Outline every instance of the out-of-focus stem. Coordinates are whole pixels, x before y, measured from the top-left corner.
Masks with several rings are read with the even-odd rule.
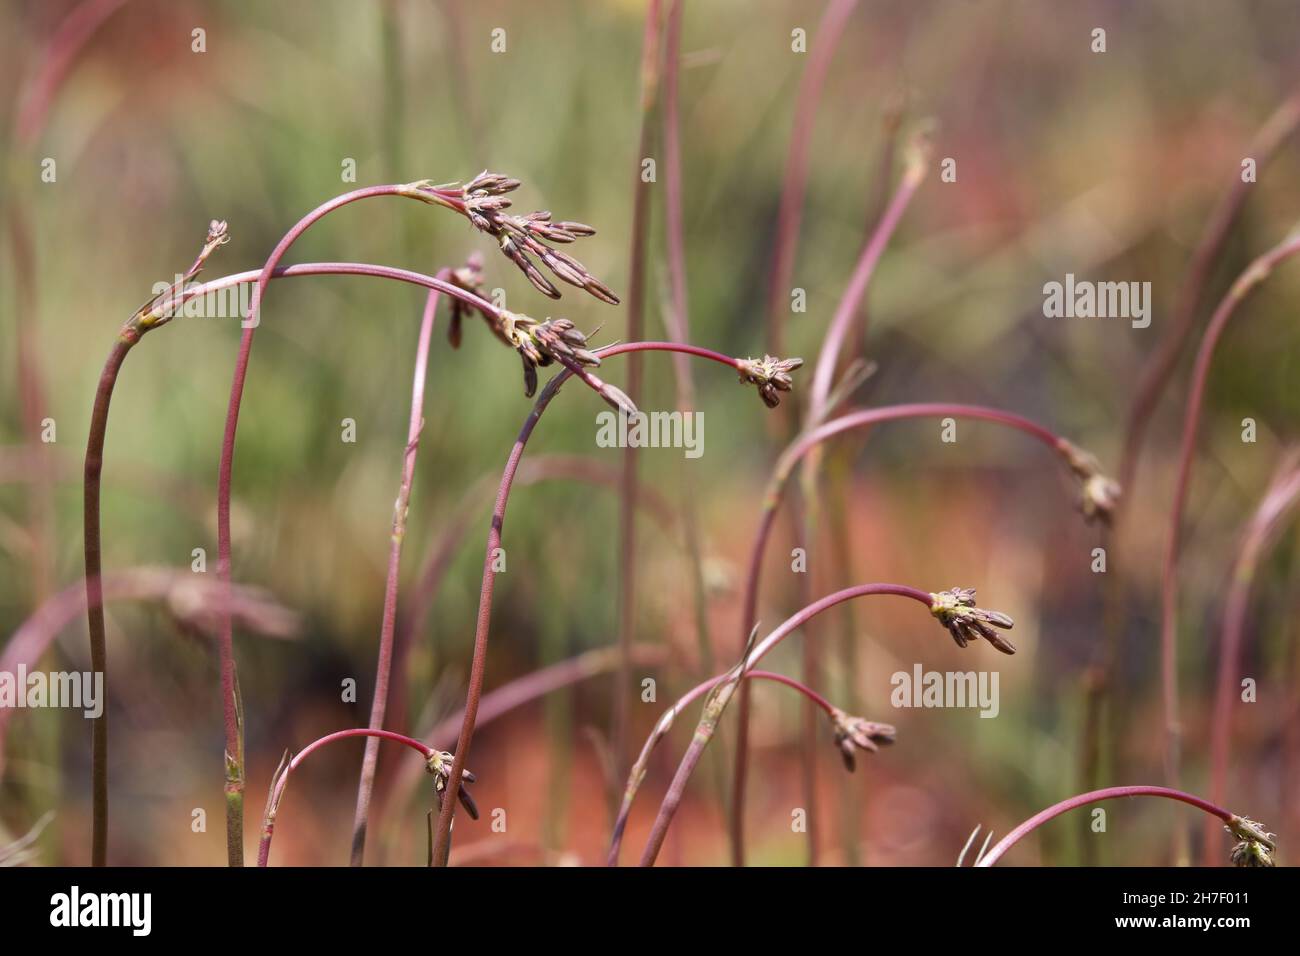
[[[1170,318],[1169,329],[1145,364],[1128,411],[1117,478],[1131,500],[1136,479],[1141,447],[1147,426],[1172,375],[1190,333],[1211,272],[1254,183],[1243,181],[1241,169],[1234,167],[1230,186],[1211,215],[1194,250]],[[1257,170],[1263,167],[1277,150],[1300,126],[1300,92],[1289,97],[1269,118],[1252,139],[1246,155],[1255,160]]]
[[[367,728],[355,728],[336,732],[322,737],[308,745],[291,759],[282,763],[274,778],[269,795],[260,838],[257,864],[260,868],[267,866],[280,802],[290,775],[309,755],[324,746],[339,740],[362,736],[401,743],[420,753],[428,761],[435,751],[419,741],[396,732]]]
[[[1234,166],[1229,186],[1210,215],[1190,259],[1170,316],[1169,328],[1143,366],[1126,417],[1117,475],[1124,494],[1113,523],[1120,527],[1129,502],[1135,498],[1140,459],[1148,422],[1153,418],[1190,335],[1214,267],[1254,184],[1243,180],[1241,170]],[[1113,731],[1103,731],[1103,725],[1117,726],[1120,716],[1109,711],[1125,613],[1126,575],[1117,572],[1116,563],[1125,561],[1124,555],[1107,546],[1111,568],[1106,578],[1104,636],[1096,662],[1085,677],[1083,735],[1080,746],[1082,787],[1093,790],[1101,783],[1102,737],[1113,737]],[[1246,152],[1260,170],[1300,125],[1300,93],[1296,93],[1277,108],[1251,140]],[[1085,854],[1093,854],[1094,841],[1087,842]]]
[[[400,563],[419,442],[424,422],[424,397],[430,345],[439,297],[437,290],[429,292],[424,308],[417,344],[407,440],[403,455],[403,466],[393,513],[384,603],[382,614],[375,685],[369,724],[371,730],[382,730],[388,700],[393,658],[393,646],[396,621]],[[370,736],[365,744],[352,838],[351,865],[360,867],[363,863],[371,794],[373,789],[379,750],[379,738]],[[446,278],[448,270],[440,270],[439,278]],[[405,676],[399,671],[399,680]]]
[[[1080,794],[1062,801],[1040,812],[1016,827],[986,853],[975,865],[979,867],[991,867],[1013,846],[1029,833],[1053,818],[1081,806],[1108,799],[1144,796],[1159,797],[1186,803],[1214,816],[1230,826],[1240,818],[1202,798],[1171,788],[1156,786],[1135,785],[1111,787]]]

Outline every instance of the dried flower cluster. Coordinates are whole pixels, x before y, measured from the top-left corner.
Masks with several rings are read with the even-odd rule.
[[[832,709],[829,715],[834,735],[834,741],[840,752],[846,768],[850,773],[856,769],[855,754],[857,750],[873,753],[878,752],[878,745],[895,743],[896,729],[891,725],[868,721],[863,718],[851,715],[837,707]]]
[[[481,298],[481,289],[484,283],[483,270],[483,260],[481,254],[475,250],[467,259],[464,265],[451,271],[448,275],[448,281],[464,291]],[[448,342],[453,349],[458,349],[461,343],[463,319],[476,309],[464,300],[452,296],[450,300],[449,317]],[[490,313],[484,310],[478,310],[486,318],[491,322]]]
[[[781,359],[765,354],[762,359],[749,358],[741,362],[739,366],[741,383],[757,385],[760,397],[768,408],[776,408],[780,402],[779,392],[790,392],[794,383],[790,373],[803,366],[802,358]]]
[[[1231,849],[1230,858],[1233,865],[1240,867],[1271,867],[1275,865],[1273,854],[1276,849],[1275,835],[1266,831],[1262,825],[1247,818],[1238,816],[1224,828],[1239,840]]]
[[[931,612],[947,629],[959,646],[964,648],[971,641],[982,637],[998,650],[1007,654],[1015,654],[1015,646],[993,628],[1011,629],[1014,623],[1011,617],[1003,613],[981,609],[975,605],[976,590],[972,589],[955,588],[932,594]]]
[[[1119,503],[1122,490],[1119,484],[1105,475],[1096,456],[1061,438],[1058,442],[1059,450],[1074,474],[1081,481],[1081,496],[1080,507],[1086,521],[1090,523],[1097,521],[1109,524]]]

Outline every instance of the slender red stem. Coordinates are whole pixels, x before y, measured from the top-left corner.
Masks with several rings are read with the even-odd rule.
[[[644,179],[642,163],[652,153],[654,131],[653,116],[658,96],[659,72],[660,1],[649,0],[644,25],[641,65],[640,128],[637,154],[634,158],[633,202],[627,304],[627,335],[629,340],[638,341],[644,338],[645,255],[649,226],[651,184]],[[622,454],[623,471],[619,513],[618,639],[623,661],[616,675],[611,732],[612,760],[616,771],[614,779],[623,772],[626,761],[626,732],[631,706],[631,678],[630,649],[635,639],[636,559],[636,503],[638,492],[637,449],[629,444]],[[634,354],[628,359],[627,394],[634,405],[640,401],[642,388],[641,356]]]
[[[1060,438],[1038,423],[1012,412],[980,406],[948,403],[916,403],[875,408],[849,413],[798,436],[779,458],[765,495],[756,538],[751,549],[742,606],[742,640],[747,640],[755,625],[763,559],[790,476],[798,462],[825,441],[842,433],[890,421],[922,417],[947,417],[983,420],[1021,430],[1059,452],[1062,445]],[[742,686],[738,707],[737,744],[733,766],[732,811],[730,820],[732,865],[743,865],[744,813],[748,768],[748,702]]]
[[[641,859],[641,866],[653,866],[683,796],[686,785],[710,740],[727,701],[726,696],[719,701],[714,714],[706,711],[667,791],[653,826]],[[751,668],[777,644],[791,633],[827,609],[850,599],[871,595],[890,595],[910,598],[929,608],[933,600],[931,593],[905,585],[873,583],[846,588],[826,596],[796,612],[749,652],[743,664],[742,674]]]
[[[112,347],[101,374],[94,401],[85,457],[83,511],[85,568],[89,639],[92,672],[103,675],[108,667],[103,607],[100,505],[103,457],[111,400],[118,373],[129,351],[138,340],[138,334],[124,331]],[[92,866],[106,866],[108,814],[108,790],[107,767],[108,737],[106,708],[92,723]]]
[[[857,0],[829,0],[817,27],[807,65],[802,76],[796,102],[776,227],[773,262],[769,272],[767,349],[776,356],[784,353],[783,337],[784,317],[789,314],[788,299],[802,217],[817,106],[835,50],[849,18],[857,4]]]
[[[1172,376],[1192,328],[1208,281],[1233,225],[1237,220],[1254,183],[1244,181],[1240,170],[1234,166],[1229,187],[1212,213],[1194,250],[1170,317],[1168,330],[1144,366],[1128,412],[1117,477],[1127,500],[1132,500],[1142,443],[1147,426]],[[1245,153],[1261,168],[1300,124],[1300,92],[1288,98],[1266,121],[1249,143]]]
[[[613,827],[606,865],[612,867],[617,866],[628,819],[652,753],[666,735],[676,718],[688,706],[730,675],[721,674],[701,682],[677,700],[660,719],[643,745],[640,753],[631,770],[621,806]],[[783,684],[798,692],[813,706],[830,715],[836,708],[824,697],[801,681],[779,673],[750,669],[742,675],[743,680],[761,679]]]
[[[618,663],[618,649],[615,645],[593,649],[577,656],[523,675],[483,695],[475,723],[478,728],[552,692],[616,670]],[[464,717],[462,709],[437,722],[433,728],[420,734],[433,747],[453,747]],[[667,649],[660,645],[639,644],[633,647],[633,662],[640,666],[660,666],[667,660]],[[399,768],[398,776],[388,793],[409,793],[419,778],[418,769],[407,764]],[[376,789],[375,817],[382,817],[387,798],[383,789]]]
[[[1296,468],[1297,456],[1293,454],[1282,467],[1248,525],[1232,568],[1231,580],[1223,614],[1216,688],[1210,726],[1210,799],[1219,803],[1226,798],[1228,768],[1234,700],[1238,700],[1241,654],[1250,595],[1259,561],[1274,535],[1300,500],[1300,469]],[[1214,857],[1211,847],[1212,831],[1207,829],[1204,851],[1204,865],[1213,865]]]
[[[818,422],[823,416],[845,340],[860,309],[876,267],[912,199],[923,180],[926,164],[918,157],[909,163],[897,190],[863,249],[849,283],[842,296],[823,340],[811,382],[807,424]]]
[[[86,614],[91,594],[98,593],[103,604],[119,601],[163,601],[173,608],[176,600],[183,599],[185,621],[201,622],[214,611],[217,595],[216,584],[196,575],[188,568],[139,567],[110,572],[102,576],[97,587],[80,580],[49,597],[14,631],[0,653],[0,673],[14,674],[21,665],[31,672],[65,627],[82,614]],[[236,589],[234,614],[250,622],[251,628],[276,637],[289,637],[297,623],[293,613],[252,590]],[[4,766],[4,739],[8,723],[17,710],[11,707],[0,707],[0,775]]]
[[[1181,729],[1179,713],[1177,639],[1178,590],[1177,569],[1182,519],[1189,490],[1193,460],[1210,368],[1218,342],[1236,308],[1280,263],[1300,251],[1300,234],[1287,239],[1259,257],[1239,276],[1216,309],[1202,338],[1192,376],[1192,384],[1186,404],[1177,475],[1167,531],[1162,576],[1161,672],[1163,692],[1166,783],[1177,786],[1180,776]]]
[[[576,370],[567,367],[546,384],[522,427],[508,458],[499,487],[488,534],[466,705],[447,790],[435,829],[433,859],[436,865],[446,865],[450,828],[461,776],[473,736],[483,686],[495,575],[495,551],[499,548],[509,494],[526,445],[542,414],[561,386]],[[709,349],[669,342],[629,342],[612,346],[599,352],[602,359],[624,354],[648,351],[679,352],[711,360],[738,370],[740,360]]]
[[[219,465],[217,513],[218,521],[218,579],[228,587],[232,579],[230,511],[235,443],[242,398],[255,331],[259,323],[262,299],[277,265],[297,239],[312,225],[331,212],[357,201],[387,196],[411,198],[407,184],[388,184],[363,188],[332,198],[307,214],[285,234],[269,256],[256,280],[235,364]],[[233,624],[228,616],[223,619],[219,640],[224,725],[226,742],[227,852],[229,866],[243,866],[243,745],[236,693],[236,676],[233,652]],[[437,193],[439,201],[450,208],[460,209],[460,201],[449,194]]]
[[[1013,846],[1029,833],[1048,821],[1075,808],[1103,800],[1138,796],[1159,797],[1179,801],[1198,808],[1230,825],[1236,819],[1232,813],[1200,797],[1171,788],[1156,786],[1135,785],[1105,788],[1074,796],[1045,809],[1017,826],[979,859],[977,867],[991,867]]]

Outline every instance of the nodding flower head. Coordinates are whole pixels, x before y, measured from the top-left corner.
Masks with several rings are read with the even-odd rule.
[[[1061,438],[1058,443],[1059,450],[1074,474],[1081,481],[1081,494],[1080,507],[1086,521],[1090,523],[1097,521],[1109,524],[1118,506],[1122,491],[1119,484],[1105,475],[1096,456]]]
[[[1262,825],[1247,818],[1234,815],[1233,820],[1224,828],[1240,841],[1233,846],[1230,855],[1231,862],[1237,867],[1275,867],[1273,854],[1276,850],[1275,835],[1266,831]]]
[[[964,648],[972,640],[982,637],[1000,651],[1007,654],[1015,654],[1015,646],[998,632],[993,628],[1011,629],[1014,623],[1011,617],[1003,613],[985,610],[975,606],[975,589],[954,588],[932,594],[931,612],[947,629],[959,646]]]
[[[517,216],[507,213],[513,202],[505,195],[520,187],[520,181],[486,170],[466,183],[436,186],[426,181],[409,184],[404,194],[453,209],[463,214],[475,228],[496,240],[503,254],[521,270],[535,288],[550,298],[560,298],[560,292],[535,264],[532,257],[538,258],[559,280],[583,289],[596,298],[609,304],[619,304],[619,298],[574,258],[553,248],[551,244],[567,244],[596,234],[592,226],[572,221],[553,221],[550,211],[536,211]]]
[[[448,752],[434,750],[427,758],[426,769],[435,778],[434,782],[435,792],[440,804],[449,779],[455,756]],[[476,782],[476,776],[466,769],[462,769],[461,786],[457,790],[459,800],[472,819],[476,820],[480,817],[477,806],[465,785]]]
[[[857,749],[872,753],[878,752],[878,745],[895,743],[896,729],[891,725],[868,721],[860,717],[850,715],[838,708],[833,708],[829,716],[832,726],[835,744],[839,749],[846,768],[850,773],[856,769],[855,756]]]
[[[779,392],[790,392],[794,383],[790,373],[801,367],[804,361],[800,358],[781,359],[765,354],[762,359],[749,358],[740,362],[738,369],[741,383],[757,385],[760,397],[768,408],[776,408],[780,402]]]
[[[519,353],[523,364],[525,381],[525,394],[530,398],[537,392],[537,369],[558,362],[567,366],[594,367],[600,364],[599,357],[587,348],[586,336],[569,320],[564,318],[539,321],[525,315],[503,311],[498,335]]]

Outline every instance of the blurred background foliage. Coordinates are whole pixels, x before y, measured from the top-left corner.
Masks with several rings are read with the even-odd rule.
[[[49,589],[81,580],[80,463],[96,379],[114,335],[139,301],[190,263],[210,218],[227,218],[233,238],[208,264],[206,278],[256,267],[300,215],[346,188],[340,168],[355,159],[358,184],[468,178],[484,167],[523,179],[516,203],[596,225],[578,256],[620,294],[627,289],[643,2],[163,2],[132,0],[110,16],[76,59],[34,144],[7,139],[4,213],[22,207],[34,242],[30,304],[21,302],[10,254],[0,269],[0,439],[10,464],[0,485],[0,636],[12,633]],[[788,317],[787,352],[812,360],[879,205],[889,104],[904,102],[903,135],[932,120],[935,157],[957,158],[957,183],[929,176],[880,265],[869,296],[865,355],[880,365],[856,404],[942,399],[998,405],[1032,416],[1115,464],[1132,385],[1162,334],[1195,240],[1261,123],[1295,89],[1300,6],[1279,2],[863,2],[840,38],[818,111],[794,284],[807,290],[807,312]],[[950,865],[975,823],[1000,832],[1077,789],[1083,677],[1103,636],[1103,579],[1088,569],[1101,536],[1074,513],[1072,485],[1041,446],[990,425],[961,423],[955,446],[924,421],[896,424],[850,444],[851,569],[814,541],[809,557],[819,592],[863,580],[979,587],[982,601],[1017,617],[1015,658],[955,646],[912,608],[875,600],[856,607],[861,713],[899,726],[899,742],[848,779],[828,745],[818,756],[823,862]],[[366,721],[422,290],[364,278],[291,279],[271,285],[248,381],[236,464],[235,579],[263,586],[305,618],[292,642],[237,634],[250,763],[248,805],[255,820],[280,751]],[[682,45],[681,126],[692,341],[739,356],[763,354],[766,278],[798,84],[809,57],[791,52],[791,29],[816,30],[820,2],[687,1]],[[1184,551],[1183,684],[1189,790],[1204,783],[1208,705],[1229,558],[1284,446],[1296,438],[1299,268],[1274,275],[1231,325],[1213,370]],[[199,546],[215,572],[215,473],[238,332],[232,320],[177,320],[132,351],[114,399],[104,477],[105,568],[188,564]],[[110,607],[113,861],[210,865],[221,860],[220,705],[212,645],[179,632],[156,607]],[[402,579],[407,593],[441,528],[472,506],[474,520],[409,661],[413,728],[459,707],[469,657],[489,502],[464,498],[474,482],[493,481],[528,410],[515,358],[476,323],[457,352],[435,341]],[[604,675],[483,728],[472,754],[480,806],[507,808],[507,834],[461,821],[457,846],[467,861],[600,863],[609,831],[602,766],[613,688]],[[488,687],[616,639],[618,500],[613,488],[557,481],[516,488],[505,534],[508,568],[497,584]],[[705,538],[712,636],[719,661],[735,658],[743,571],[768,473],[791,424],[791,402],[773,413],[711,364],[696,369],[706,454],[691,462],[672,449],[641,454],[642,479],[674,502],[689,468]],[[1122,654],[1103,780],[1159,783],[1158,571],[1192,342],[1153,423],[1116,566],[1126,578]],[[569,290],[558,304],[543,299],[461,219],[416,203],[386,200],[349,206],[306,234],[289,260],[380,262],[430,272],[484,249],[488,281],[518,311],[566,316],[608,341],[624,337],[626,313]],[[1260,702],[1237,713],[1229,806],[1300,838],[1284,734],[1296,684],[1297,553],[1289,536],[1259,572],[1246,666],[1261,682]],[[89,839],[89,725],[70,712],[17,714],[0,792],[0,844],[55,808],[38,860],[82,864]],[[641,521],[637,639],[669,646],[655,704],[635,704],[632,749],[696,674],[690,571],[674,528]],[[798,801],[798,701],[774,687],[757,688],[750,828],[754,863],[801,863],[806,847],[788,821]],[[344,863],[361,744],[318,755],[289,787],[276,852],[279,863]],[[1115,805],[1104,837],[1063,819],[1016,852],[1022,862],[1075,863],[1087,858],[1130,864],[1164,862],[1176,807]],[[1235,274],[1289,231],[1300,213],[1300,147],[1289,142],[1261,172],[1212,276],[1196,328]],[[24,323],[35,337],[46,414],[57,422],[52,528],[36,542],[15,341]],[[922,661],[927,669],[998,669],[1002,714],[891,708],[889,674]],[[72,2],[4,2],[0,49],[3,128],[12,131],[25,85]],[[1153,325],[1043,317],[1042,285],[1065,276],[1153,283]],[[710,781],[723,777],[722,747],[698,777],[663,856],[667,862],[723,862],[726,831]],[[548,411],[528,454],[577,454],[617,467],[621,452],[594,447],[598,398],[572,384]],[[423,863],[425,795],[387,809],[371,861]],[[759,612],[767,630],[798,607],[785,523],[771,549]],[[661,171],[653,195],[646,335],[663,339],[667,290]],[[647,783],[624,857],[634,855],[690,729],[680,728]],[[672,363],[650,355],[643,408],[673,407]],[[65,629],[52,661],[87,668],[84,623]],[[828,622],[826,691],[843,686]],[[1260,423],[1256,445],[1238,439],[1244,416]],[[796,671],[797,641],[770,662]],[[206,808],[207,833],[191,833],[191,809]],[[358,681],[357,703],[340,702],[340,681]],[[1093,28],[1107,29],[1106,53],[1089,51]],[[57,160],[57,183],[40,181],[43,157]],[[342,419],[356,420],[356,444],[339,441]],[[492,29],[506,29],[507,52],[490,51]],[[206,53],[191,52],[196,27],[206,30]],[[385,746],[382,765],[411,759]]]

